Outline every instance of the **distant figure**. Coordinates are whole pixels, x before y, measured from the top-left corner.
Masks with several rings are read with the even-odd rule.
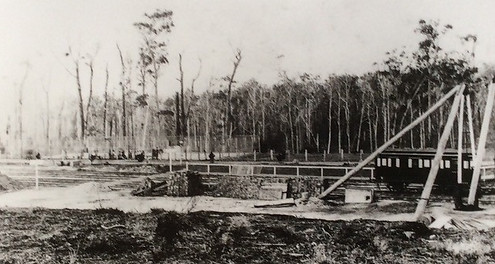
[[[211,151],[209,155],[210,163],[214,163],[215,154],[212,152]]]
[[[140,154],[136,154],[135,157],[138,162],[143,162],[145,158],[145,153],[143,150]]]
[[[152,159],[154,160],[158,160],[158,153],[159,153],[158,149],[153,148],[152,151]]]
[[[36,154],[36,159],[41,159],[41,156],[39,152]]]

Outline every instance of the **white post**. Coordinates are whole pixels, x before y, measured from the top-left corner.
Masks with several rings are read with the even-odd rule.
[[[365,159],[349,172],[341,178],[321,194],[318,198],[322,199],[346,181],[365,166],[372,161],[382,152],[396,141],[410,130],[423,121],[427,117],[441,106],[462,87],[463,90],[463,86],[457,86],[452,89],[443,97],[435,104],[428,110],[410,124],[403,129],[372,153]]]
[[[270,151],[270,159],[273,160],[274,160],[273,154],[273,150],[271,148]]]
[[[189,161],[186,161],[186,165],[185,168],[187,172],[189,169]]]
[[[439,141],[435,155],[431,165],[427,180],[426,182],[415,212],[414,219],[418,220],[423,214],[425,210],[437,175],[444,151],[454,123],[457,111],[464,88],[463,86],[454,100],[453,104],[443,131]]]
[[[462,183],[462,165],[463,167],[462,160],[462,152],[463,146],[462,148],[463,140],[463,122],[464,110],[463,112],[464,106],[464,96],[462,96],[460,100],[459,114],[458,121],[458,145],[457,166],[457,182],[458,184]]]
[[[468,113],[468,121],[470,137],[471,148],[472,158],[475,159],[476,152],[475,139],[474,135],[473,122],[471,106],[470,97],[468,94],[466,97],[466,104]]]
[[[182,145],[180,148],[179,158],[179,162],[181,166],[182,164],[182,156],[183,152],[182,149]]]
[[[305,150],[305,160],[307,163],[308,159],[308,153],[306,148]]]
[[[339,150],[340,154],[340,159],[343,160],[344,158],[344,153],[343,149],[341,149]]]
[[[38,165],[36,162],[35,167],[35,187],[37,191],[39,188],[39,176]]]
[[[476,158],[474,162],[474,167],[468,200],[468,205],[474,205],[476,193],[478,185],[480,174],[480,170],[483,157],[485,153],[485,148],[487,136],[491,118],[495,92],[495,86],[493,83],[488,86],[488,95],[480,135],[477,152]]]
[[[278,167],[274,166],[273,169],[273,175],[276,176],[277,175],[276,172],[276,168]]]
[[[256,161],[256,150],[253,151],[254,155],[254,161]]]

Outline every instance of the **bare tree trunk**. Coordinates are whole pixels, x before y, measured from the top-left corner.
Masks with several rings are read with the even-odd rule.
[[[49,93],[49,89],[45,88],[43,84],[43,89],[45,93],[46,103],[46,136],[46,155],[50,155],[51,154],[50,137],[50,106]]]
[[[86,121],[85,119],[86,124],[86,128],[89,126],[88,121],[89,123],[90,113],[90,109],[92,100],[93,92],[93,88],[94,70],[94,65],[93,58],[91,58],[89,62],[87,64],[90,70],[89,87],[89,93],[88,100],[86,108]]]
[[[126,76],[126,68],[123,56],[120,48],[118,44],[117,43],[117,48],[119,52],[119,55],[121,63],[122,70],[121,75],[121,79],[120,84],[121,88],[122,104],[122,130],[124,141],[127,135],[126,132],[126,87],[127,83]]]
[[[361,98],[361,109],[359,121],[358,130],[357,139],[356,148],[356,152],[359,152],[360,146],[361,135],[362,127],[364,112],[364,93]]]
[[[338,152],[340,153],[341,148],[342,148],[341,129],[341,97],[340,88],[339,86],[337,93],[338,97],[337,102],[337,120],[338,138]]]
[[[345,95],[345,99],[344,103],[345,103],[344,113],[346,120],[346,127],[347,147],[347,152],[350,153],[351,151],[351,146],[350,127],[350,114],[349,99],[350,101],[349,94],[349,90],[350,88],[346,80]]]
[[[428,116],[427,123],[427,127],[428,133],[426,133],[427,137],[426,138],[426,143],[430,145],[431,144],[432,144],[431,140],[432,130],[432,123],[431,116]],[[431,106],[431,90],[430,81],[428,81],[427,86],[427,98],[428,110]]]
[[[290,104],[289,107],[289,123],[291,139],[291,152],[294,152],[295,148],[294,147],[294,136],[295,138],[294,131],[292,117],[292,108]]]
[[[210,104],[209,100],[210,100],[209,92],[207,90],[206,95],[206,103],[205,122],[205,151],[211,151],[210,148],[210,108]]]
[[[328,140],[327,149],[327,153],[330,153],[331,149],[332,128],[332,110],[333,96],[333,92],[331,87],[329,87],[330,89],[329,93],[329,97],[328,116]]]
[[[75,60],[76,72],[76,80],[78,92],[79,102],[79,109],[80,119],[81,125],[80,123],[81,131],[80,138],[83,142],[84,141],[85,135],[85,118],[83,100],[81,83],[80,82],[80,75],[79,62]]]
[[[23,157],[23,151],[24,153],[23,144],[23,93],[25,82],[27,78],[28,74],[29,65],[27,65],[23,78],[19,86],[19,114],[18,118],[19,126],[19,131],[20,149],[20,153],[22,159]]]
[[[229,79],[228,87],[227,96],[226,122],[224,122],[224,126],[226,125],[229,129],[229,138],[233,137],[232,136],[233,128],[233,118],[232,113],[231,98],[231,94],[232,86],[234,82],[234,78],[238,67],[241,61],[242,57],[241,50],[238,49],[236,52],[233,71]]]
[[[370,104],[368,104],[367,109],[368,126],[369,134],[369,138],[370,152],[372,152],[374,148],[373,147],[373,135],[372,124],[372,120],[370,114],[370,108],[371,108]]]
[[[414,129],[411,129],[410,134],[410,146],[413,150],[414,148]],[[410,108],[410,123],[412,123],[414,119],[413,118],[413,110],[414,109]]]
[[[385,88],[383,84],[381,84],[382,96],[382,108],[383,126],[383,142],[386,142],[388,138],[387,131],[388,133],[388,126],[387,122],[388,120],[386,108],[386,93]]]
[[[180,113],[179,117],[180,123],[180,136],[183,137],[186,135],[186,118],[185,114],[184,97],[184,74],[182,66],[182,56],[183,55],[179,54],[179,68],[180,76],[179,80],[180,84]]]
[[[375,114],[376,118],[373,120],[375,120],[374,125],[374,133],[375,139],[374,141],[375,145],[375,149],[379,148],[378,147],[378,122],[379,110],[377,105]]]
[[[108,104],[108,86],[109,74],[108,69],[108,65],[107,63],[106,70],[106,74],[104,96],[104,102],[103,123],[103,127],[104,137],[107,138],[107,114],[108,108],[107,110]]]

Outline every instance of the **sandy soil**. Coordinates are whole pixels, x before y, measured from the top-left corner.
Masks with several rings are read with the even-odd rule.
[[[207,211],[220,212],[289,215],[301,218],[329,220],[343,220],[366,219],[386,221],[412,221],[416,203],[397,200],[384,200],[369,204],[330,204],[312,197],[307,201],[296,200],[297,206],[278,208],[255,208],[254,204],[260,204],[260,200],[246,200],[227,198],[220,198],[204,196],[188,197],[135,197],[130,195],[130,189],[114,190],[113,186],[120,184],[119,182],[107,183],[90,182],[70,187],[60,187],[18,190],[0,194],[0,208],[34,208],[39,207],[53,209],[88,209],[113,208],[128,212],[146,213],[153,209],[161,209],[169,211],[184,212]],[[448,203],[437,203],[429,205],[426,216],[436,219],[450,217],[466,221],[475,220],[482,223],[481,227],[490,228],[495,226],[495,207],[486,208],[482,211],[472,212],[453,211],[453,205]]]

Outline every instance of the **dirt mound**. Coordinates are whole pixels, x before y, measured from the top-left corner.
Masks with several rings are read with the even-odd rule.
[[[10,191],[22,189],[24,188],[24,185],[21,183],[5,175],[0,173],[0,192],[5,191]]]

